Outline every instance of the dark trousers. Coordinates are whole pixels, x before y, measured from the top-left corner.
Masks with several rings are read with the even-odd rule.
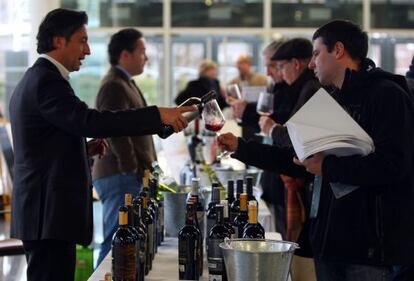
[[[27,281],[73,281],[75,273],[76,251],[76,244],[67,241],[55,240],[35,240],[27,241],[27,240],[23,242],[27,264]]]

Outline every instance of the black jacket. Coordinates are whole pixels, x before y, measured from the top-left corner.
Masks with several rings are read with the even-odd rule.
[[[93,230],[91,177],[88,161],[85,137],[103,137],[151,134],[159,131],[161,124],[159,112],[156,107],[118,112],[104,111],[100,112],[88,108],[75,94],[68,81],[63,78],[56,67],[46,59],[40,58],[26,72],[13,93],[9,107],[15,157],[14,182],[12,200],[11,236],[23,240],[54,239],[68,241],[86,245],[91,242]]]
[[[347,72],[342,89],[332,94],[341,105],[372,138],[375,146],[375,151],[367,156],[354,155],[345,157],[327,156],[323,163],[323,185],[318,215],[316,219],[311,220],[311,244],[316,258],[326,261],[376,265],[407,264],[414,264],[414,179],[414,130],[414,109],[412,97],[408,95],[406,82],[402,76],[390,74],[375,67],[372,61],[366,59],[361,66],[361,70],[357,72]],[[294,176],[307,174],[302,168],[294,165],[291,160],[294,154],[292,150],[270,147],[252,143],[247,144],[240,140],[240,150],[235,156],[240,159],[251,159],[251,154],[261,161],[247,161],[253,165],[277,168],[280,172]],[[360,188],[339,199],[335,198],[328,182],[338,182],[360,186]]]
[[[288,118],[292,117],[313,95],[321,86],[318,80],[314,75],[312,70],[307,69],[301,74],[295,82],[286,89],[288,101],[290,105],[291,110]],[[276,126],[272,132],[272,138],[275,145],[282,146],[291,147],[291,142],[286,127],[282,126]],[[283,122],[276,121],[280,124],[284,124],[287,120]]]
[[[199,77],[197,80],[193,80],[188,83],[185,89],[178,94],[174,102],[178,105],[182,103],[186,100],[191,97],[197,97],[201,98],[205,94],[212,90],[216,91],[217,95],[217,101],[221,109],[227,106],[225,99],[221,95],[220,83],[217,79],[213,80],[208,79],[204,77]]]

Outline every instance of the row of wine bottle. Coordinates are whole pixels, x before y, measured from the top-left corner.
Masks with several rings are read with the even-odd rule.
[[[157,248],[164,239],[164,211],[162,198],[157,197],[158,191],[158,173],[150,174],[149,170],[145,170],[143,180],[143,185],[142,190],[138,196],[133,199],[130,193],[125,194],[125,205],[119,208],[119,227],[115,233],[112,240],[112,277],[114,281],[142,281],[152,268],[152,262],[157,252]]]
[[[179,280],[198,280],[203,271],[203,243],[205,238],[209,276],[209,280],[226,281],[227,279],[226,271],[221,248],[218,245],[223,242],[225,238],[238,238],[261,239],[265,239],[265,231],[258,221],[258,203],[253,194],[253,179],[250,177],[246,177],[246,193],[243,193],[243,180],[237,180],[237,194],[235,199],[234,192],[234,181],[228,181],[228,195],[226,199],[220,201],[220,188],[215,182],[212,186],[212,199],[208,206],[206,214],[207,222],[205,234],[204,229],[204,210],[199,195],[199,179],[192,179],[192,191],[190,196],[187,201],[185,226],[180,231],[178,235]]]

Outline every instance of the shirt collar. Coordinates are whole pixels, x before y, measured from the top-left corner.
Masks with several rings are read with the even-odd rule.
[[[38,57],[44,58],[48,60],[54,65],[55,65],[62,76],[65,80],[69,81],[70,77],[69,76],[70,72],[59,62],[50,56],[46,54],[42,54]]]
[[[115,67],[125,74],[130,81],[133,80],[133,76],[131,76],[127,70],[120,65],[116,65]]]

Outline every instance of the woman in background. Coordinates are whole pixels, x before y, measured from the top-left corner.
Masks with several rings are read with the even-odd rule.
[[[199,78],[195,80],[190,81],[187,85],[185,89],[179,93],[174,102],[178,105],[182,103],[187,99],[191,97],[201,97],[208,92],[212,90],[217,91],[217,101],[221,109],[227,106],[224,96],[224,90],[220,87],[220,83],[217,79],[217,64],[213,61],[208,59],[204,59],[201,63],[199,67]]]

